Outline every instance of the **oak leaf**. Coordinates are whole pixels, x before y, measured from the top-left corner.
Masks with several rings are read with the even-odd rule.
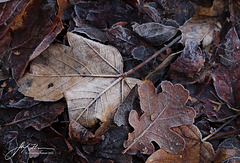
[[[180,135],[185,139],[186,143],[185,149],[177,154],[176,155],[168,153],[161,149],[160,149],[151,155],[148,159],[146,163],[155,163],[153,162],[163,163],[167,162],[172,163],[176,162],[181,163],[207,163],[213,161],[215,153],[213,148],[211,144],[207,142],[202,141],[202,137],[201,133],[197,127],[193,125],[189,125],[191,126],[183,126],[174,128],[173,130]]]
[[[135,154],[139,151],[145,154],[150,154],[154,152],[154,147],[151,141],[155,141],[160,147],[162,149],[170,153],[177,153],[184,149],[185,143],[184,139],[178,134],[169,129],[172,127],[175,127],[183,125],[189,125],[193,123],[195,115],[195,111],[190,107],[184,106],[187,100],[190,93],[179,84],[174,85],[167,81],[161,82],[162,93],[157,94],[154,86],[151,81],[146,80],[139,86],[138,93],[139,91],[141,109],[145,112],[140,116],[138,114],[135,110],[131,110],[129,117],[129,122],[131,126],[135,129],[132,133],[129,133],[128,138],[124,143],[125,148],[124,153],[128,151],[129,154]]]
[[[91,127],[99,122],[97,121],[105,122],[113,118],[116,109],[131,90],[140,80],[131,78],[122,78],[121,75],[123,72],[123,66],[121,54],[114,47],[101,44],[72,33],[67,33],[68,39],[70,46],[71,47],[59,44],[52,45],[38,57],[33,62],[30,68],[30,72],[25,74],[25,76],[18,81],[20,86],[19,91],[28,96],[30,96],[37,100],[46,101],[55,101],[65,97],[68,107],[70,121],[74,120],[86,127]]]

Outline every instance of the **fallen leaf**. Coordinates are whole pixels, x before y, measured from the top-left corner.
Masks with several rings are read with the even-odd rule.
[[[240,72],[239,74],[240,68],[240,59],[239,55],[240,51],[240,41],[234,27],[232,27],[228,32],[225,38],[226,38],[224,42],[220,45],[216,52],[219,62],[218,66],[216,67],[212,73],[212,77],[214,82],[214,86],[217,93],[220,98],[229,104],[234,105],[232,106],[239,107],[240,105],[240,92],[238,91],[240,88]]]
[[[156,46],[162,45],[164,43],[168,41],[175,36],[177,32],[177,28],[170,26],[166,26],[162,24],[158,23],[151,22],[149,23],[145,23],[140,25],[136,23],[132,26],[133,30],[134,31],[139,35],[145,39],[150,43],[151,43]]]
[[[216,152],[215,159],[214,158],[214,163],[232,162],[240,162],[240,141],[236,138],[229,138],[225,140],[219,145],[219,146]]]
[[[33,0],[29,1],[23,0],[17,0],[18,4],[15,4],[15,1],[8,2],[11,6],[5,10],[4,14],[7,18],[5,22],[1,25],[5,27],[4,23],[8,25],[6,30],[10,30],[11,34],[11,42],[8,47],[2,52],[4,67],[11,67],[13,77],[17,80],[23,75],[27,66],[29,62],[37,56],[48,47],[48,46],[55,38],[59,34],[63,28],[61,20],[56,16],[56,4],[48,1],[39,1]],[[1,40],[5,37],[8,33],[7,31],[2,34]],[[9,9],[11,14],[5,14],[5,12],[9,12]],[[13,9],[18,8],[15,10]]]
[[[167,162],[172,163],[178,162],[179,163],[208,163],[213,161],[215,153],[213,148],[211,144],[207,142],[202,141],[202,137],[201,133],[197,127],[193,125],[189,125],[191,126],[183,126],[176,128],[172,129],[174,131],[180,135],[185,139],[186,143],[185,149],[177,154],[171,154],[161,149],[160,149],[151,155],[146,162],[147,163],[163,163]]]
[[[139,42],[140,42],[138,38],[134,35],[134,32],[120,25],[116,25],[107,30],[106,33],[110,43],[111,44],[119,50],[123,55],[127,55],[131,54],[131,50],[132,51],[134,47],[138,46]]]
[[[125,125],[120,127],[113,127],[111,128],[106,132],[101,135],[104,137],[104,140],[96,145],[95,148],[95,150],[96,156],[106,158],[111,159],[115,162],[121,163],[132,162],[132,155],[122,154],[122,150],[124,149],[122,145],[123,143],[127,138],[128,131]]]
[[[223,0],[215,0],[211,3],[213,4],[209,7],[202,6],[198,6],[194,7],[196,8],[196,14],[199,15],[204,16],[215,17],[219,16],[223,13],[227,6],[227,1]],[[210,2],[209,0],[208,2]],[[205,2],[204,4],[206,4]]]
[[[87,22],[91,25],[98,28],[99,29],[105,29],[105,30],[109,28],[114,24],[121,21],[129,21],[129,17],[133,15],[136,15],[136,11],[129,5],[124,2],[125,1],[113,0],[109,1],[107,0],[101,0],[99,1],[81,1],[76,4],[74,8],[76,14],[80,20],[83,20]]]
[[[162,1],[158,0],[159,6],[160,4],[162,8],[160,14],[160,15],[164,15],[164,18],[172,19],[176,21],[180,24],[182,25],[185,21],[191,18],[195,13],[195,9],[191,2],[188,0],[180,0],[182,1],[174,0],[167,0]]]
[[[52,45],[41,55],[34,60],[30,68],[30,73],[28,73],[22,78],[18,82],[20,86],[19,90],[27,96],[34,97],[34,99],[44,101],[56,101],[65,96],[68,106],[70,121],[74,120],[86,127],[90,127],[98,123],[98,121],[105,122],[112,119],[117,107],[118,107],[136,83],[140,82],[139,80],[132,78],[127,78],[123,79],[121,75],[123,72],[123,65],[121,55],[114,47],[101,44],[90,40],[72,33],[68,33],[68,40],[71,47],[58,44]]]
[[[95,137],[92,132],[91,132],[84,127],[80,125],[80,124],[75,121],[71,121],[69,125],[69,133],[68,133],[70,138],[73,139],[75,139],[82,144],[90,144],[88,143],[89,139],[91,139],[95,138]],[[99,140],[100,142],[100,139]]]
[[[108,41],[106,34],[106,33],[98,29],[99,28],[91,27],[91,26],[86,24],[80,20],[76,17],[75,16],[74,20],[76,24],[77,27],[72,31],[70,32],[75,32],[79,33],[84,34],[90,38],[90,39],[98,41],[104,43]]]
[[[114,116],[114,122],[119,126],[127,126],[128,124],[128,117],[131,110],[136,109],[138,108],[136,108],[137,94],[137,86],[135,86],[130,92],[129,94],[123,102],[118,108]]]
[[[16,124],[21,127],[24,128],[30,127],[31,126],[35,128],[36,130],[40,130],[48,126],[54,122],[57,121],[57,116],[61,114],[64,110],[64,103],[53,103],[51,104],[47,103],[45,104],[41,104],[36,107],[28,109],[25,109],[21,111],[17,114],[13,122],[11,122],[4,125],[9,125]]]
[[[145,11],[154,21],[154,22],[159,23],[161,22],[161,18],[159,13],[158,13],[157,9],[153,7],[148,5],[144,5],[142,8],[144,12]]]
[[[181,25],[179,29],[180,29],[182,33],[182,37],[181,41],[184,45],[187,39],[191,39],[196,41],[200,44],[202,41],[202,45],[205,47],[211,44],[214,39],[215,39],[216,33],[216,32],[220,31],[221,27],[221,25],[216,18],[210,18],[212,17],[204,18],[198,17],[194,17],[184,23],[182,27]]]
[[[140,98],[140,102],[141,108],[144,112],[140,117],[135,110],[130,111],[129,120],[130,125],[134,128],[134,131],[128,135],[128,139],[124,143],[125,148],[124,153],[135,154],[139,151],[145,154],[150,154],[154,152],[154,147],[151,141],[155,141],[159,145],[161,149],[171,153],[175,153],[175,154],[184,149],[185,143],[184,139],[178,134],[170,130],[169,128],[184,125],[189,125],[193,123],[195,115],[195,112],[192,108],[185,106],[189,94],[187,90],[180,85],[179,84],[175,85],[167,81],[162,82],[161,86],[163,91],[159,94],[157,94],[154,85],[150,81],[146,80],[140,85],[138,90]]]
[[[195,41],[191,39],[187,39],[185,45],[184,50],[174,63],[172,63],[168,72],[170,78],[174,80],[174,79],[179,80],[177,79],[181,77],[179,76],[184,76],[192,78],[203,68],[205,60],[204,54],[203,54],[201,49],[198,45],[198,42]]]

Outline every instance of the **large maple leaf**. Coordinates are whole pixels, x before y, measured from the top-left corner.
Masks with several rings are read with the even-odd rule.
[[[150,154],[154,152],[154,147],[151,141],[155,141],[160,147],[162,149],[170,153],[174,153],[175,154],[184,149],[185,144],[185,140],[178,134],[174,132],[169,128],[184,125],[189,125],[193,123],[195,115],[195,111],[190,107],[184,106],[187,100],[190,93],[179,84],[174,85],[167,81],[162,82],[161,85],[163,91],[159,94],[157,94],[154,86],[151,81],[145,80],[139,87],[138,91],[139,91],[141,109],[145,112],[141,116],[134,110],[130,112],[129,118],[129,122],[131,126],[135,129],[132,133],[129,133],[128,138],[124,143],[124,147],[126,147],[123,153],[127,152],[130,154],[135,154],[139,151],[145,154]]]
[[[139,82],[139,80],[131,78],[125,78],[121,77],[123,70],[123,66],[121,54],[114,47],[101,44],[72,33],[67,34],[70,46],[71,47],[59,44],[52,45],[38,57],[33,62],[30,68],[30,72],[25,74],[25,76],[18,81],[20,86],[19,91],[28,96],[34,97],[35,100],[48,101],[55,101],[65,97],[67,102],[70,120],[75,120],[84,126],[89,127],[95,125],[98,121],[105,122],[110,120],[115,112],[116,109],[127,95],[135,84]]]

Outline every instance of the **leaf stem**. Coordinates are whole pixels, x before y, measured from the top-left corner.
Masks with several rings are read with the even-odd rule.
[[[146,64],[154,58],[156,57],[163,52],[168,48],[170,47],[178,41],[179,41],[182,36],[181,35],[177,37],[172,41],[161,49],[146,60],[145,61],[141,63],[137,66],[122,74],[123,79],[124,78],[135,72],[137,70]]]

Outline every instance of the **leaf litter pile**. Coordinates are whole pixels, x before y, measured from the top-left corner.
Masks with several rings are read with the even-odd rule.
[[[1,0],[0,5],[0,109],[0,162],[31,162],[58,163],[63,162],[93,163],[117,162],[115,163],[140,162],[154,163],[169,162],[195,163],[222,162],[240,162],[240,20],[240,0],[198,0],[144,0],[95,0]]]

